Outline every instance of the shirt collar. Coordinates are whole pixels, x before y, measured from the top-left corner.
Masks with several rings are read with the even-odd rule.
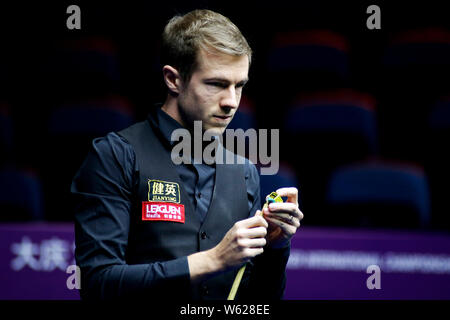
[[[155,105],[153,114],[150,118],[150,120],[153,124],[160,132],[163,138],[168,142],[171,147],[178,141],[172,141],[171,138],[173,130],[184,128],[184,127],[164,111],[161,108],[162,104]]]
[[[186,129],[168,114],[164,111],[161,108],[163,104],[159,103],[154,106],[154,109],[150,113],[149,120],[153,125],[161,134],[164,139],[168,144],[171,148],[172,147],[179,142],[171,140],[172,132],[177,129]],[[219,141],[219,148],[223,148],[222,144]],[[217,139],[214,136],[213,139]],[[211,142],[207,142],[208,145]]]

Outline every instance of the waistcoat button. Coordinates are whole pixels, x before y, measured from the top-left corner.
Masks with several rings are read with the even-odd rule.
[[[207,286],[205,285],[201,287],[202,295],[209,295],[209,291]]]

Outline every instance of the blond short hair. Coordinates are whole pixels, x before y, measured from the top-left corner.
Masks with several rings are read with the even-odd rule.
[[[236,56],[240,56],[247,55],[250,64],[251,60],[252,50],[244,37],[236,25],[231,22],[228,18],[220,14],[210,10],[194,10],[182,16],[178,15],[172,18],[165,27],[162,38],[162,63],[165,65],[170,65],[177,69],[184,81],[188,81],[195,70],[197,66],[197,55],[200,49],[210,52],[214,51],[225,54]]]

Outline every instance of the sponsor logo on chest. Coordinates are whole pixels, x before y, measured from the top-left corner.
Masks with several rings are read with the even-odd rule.
[[[159,180],[154,180],[148,179],[148,186],[149,189],[148,194],[148,201],[162,201],[167,202],[180,203],[180,189],[178,183]]]
[[[142,220],[153,221],[168,221],[184,223],[185,219],[184,204],[178,204],[161,202],[147,201],[143,201],[142,204]]]
[[[170,182],[159,180],[154,180],[148,179],[148,201],[142,201],[142,220],[149,221],[170,221],[174,222],[185,223],[185,218],[184,205],[180,203],[180,189],[178,184],[174,182]]]

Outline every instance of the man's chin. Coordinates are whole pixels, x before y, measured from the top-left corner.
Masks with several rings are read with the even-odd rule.
[[[222,126],[224,127],[208,127],[204,128],[204,131],[208,131],[208,133],[215,136],[216,135],[222,135],[226,128],[226,126]]]

